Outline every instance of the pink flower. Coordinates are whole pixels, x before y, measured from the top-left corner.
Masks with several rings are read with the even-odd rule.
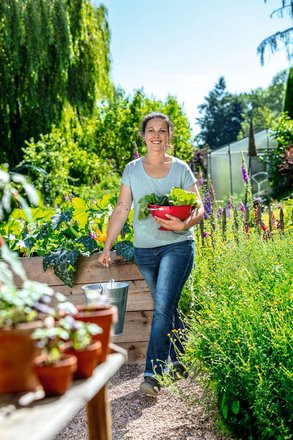
[[[140,156],[136,145],[135,144],[133,152],[133,156],[135,160],[139,158]]]
[[[198,177],[198,186],[199,188],[203,185],[204,181],[203,174],[201,170]]]

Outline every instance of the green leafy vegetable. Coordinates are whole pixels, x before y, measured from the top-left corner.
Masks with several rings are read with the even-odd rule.
[[[197,203],[196,193],[184,190],[180,188],[173,187],[170,192],[169,195],[169,200],[172,204],[176,206],[185,205],[190,205],[195,206]]]
[[[71,287],[74,285],[74,277],[76,270],[76,264],[80,253],[78,249],[69,250],[62,248],[55,251],[52,251],[48,254],[44,256],[43,261],[43,268],[45,272],[49,266],[52,266],[54,271],[55,275],[63,281],[67,285]]]
[[[148,207],[149,205],[170,206],[191,205],[194,207],[198,206],[197,198],[196,193],[184,190],[180,188],[172,187],[170,193],[160,196],[158,196],[154,193],[145,196],[140,198],[138,202],[140,206],[138,217],[139,221],[145,219],[150,213]]]
[[[116,254],[119,255],[120,255],[127,261],[134,261],[134,250],[132,242],[131,242],[127,240],[126,240],[118,242],[115,246]]]

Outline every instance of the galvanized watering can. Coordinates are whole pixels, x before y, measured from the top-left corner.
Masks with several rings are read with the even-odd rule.
[[[109,282],[105,283],[101,283],[89,284],[82,286],[83,291],[85,296],[86,304],[94,304],[98,305],[109,304],[115,305],[118,309],[118,320],[114,328],[114,335],[118,335],[123,332],[126,308],[128,293],[129,284],[126,282],[115,282],[110,268],[111,276]]]

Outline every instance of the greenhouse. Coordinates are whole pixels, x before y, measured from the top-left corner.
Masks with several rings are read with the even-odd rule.
[[[270,130],[266,129],[254,134],[255,148],[255,156],[249,156],[249,136],[240,140],[208,152],[207,159],[208,173],[211,177],[215,189],[217,200],[224,199],[229,193],[236,197],[244,194],[245,189],[241,171],[241,154],[242,152],[248,169],[250,160],[251,166],[250,172],[253,195],[260,196],[267,195],[270,191],[268,180],[268,164],[261,160],[268,151],[276,148],[276,141],[270,136]]]

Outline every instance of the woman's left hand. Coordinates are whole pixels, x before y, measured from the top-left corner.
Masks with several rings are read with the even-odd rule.
[[[168,217],[168,220],[163,219],[158,217],[154,217],[154,220],[161,226],[168,230],[173,231],[183,231],[185,228],[185,221],[181,221],[180,219],[169,214],[166,214],[166,217]]]

